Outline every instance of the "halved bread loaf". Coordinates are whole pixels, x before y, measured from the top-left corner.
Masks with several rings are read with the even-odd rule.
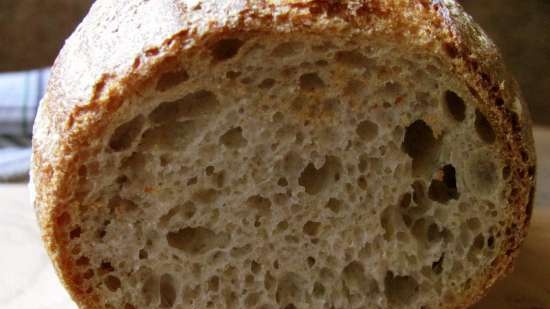
[[[418,0],[358,1],[129,1],[99,0],[64,48],[53,69],[52,80],[41,106],[35,130],[32,178],[36,206],[48,250],[62,281],[81,308],[258,308],[464,308],[478,300],[495,280],[510,268],[527,227],[532,207],[535,161],[528,114],[515,83],[507,78],[495,47],[455,2]]]

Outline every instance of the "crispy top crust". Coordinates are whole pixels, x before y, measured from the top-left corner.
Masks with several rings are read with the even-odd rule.
[[[145,91],[159,75],[177,65],[177,60],[207,47],[214,39],[237,33],[280,33],[297,32],[348,35],[382,35],[433,53],[448,63],[456,74],[462,78],[495,129],[503,157],[509,161],[512,168],[510,207],[514,221],[510,226],[509,245],[487,273],[486,282],[480,284],[475,295],[467,295],[448,304],[448,308],[463,308],[475,302],[496,279],[509,268],[528,226],[534,191],[535,155],[528,111],[515,82],[508,76],[496,47],[454,0],[353,0],[345,1],[323,0],[238,0],[228,1],[206,0],[127,0],[98,0],[82,23],[69,39],[55,62],[46,95],[41,104],[34,130],[31,190],[35,193],[34,201],[46,246],[62,280],[81,308],[97,308],[97,302],[79,289],[78,279],[73,276],[61,229],[70,219],[70,210],[81,202],[78,186],[86,177],[78,172],[82,162],[99,151],[94,144],[102,135],[116,112],[133,97]]]

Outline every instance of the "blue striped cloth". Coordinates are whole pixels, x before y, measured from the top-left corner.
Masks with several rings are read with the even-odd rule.
[[[0,182],[9,181],[26,180],[29,168],[31,149],[32,128],[39,102],[44,93],[46,84],[49,76],[49,69],[40,69],[30,71],[6,73],[0,73]]]

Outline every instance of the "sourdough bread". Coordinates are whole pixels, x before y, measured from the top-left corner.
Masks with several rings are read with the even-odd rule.
[[[63,283],[81,308],[259,308],[464,308],[476,302],[499,277],[509,270],[528,226],[533,197],[535,162],[529,116],[515,82],[507,76],[495,46],[454,1],[403,0],[325,1],[128,1],[98,0],[59,55],[35,127],[32,176],[36,207],[46,247]]]

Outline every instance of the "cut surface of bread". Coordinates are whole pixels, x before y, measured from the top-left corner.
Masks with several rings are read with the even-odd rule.
[[[293,31],[241,29],[218,31],[174,53],[167,65],[147,71],[139,91],[116,98],[116,90],[134,87],[127,81],[112,82],[104,76],[89,108],[75,112],[72,126],[85,134],[67,142],[57,140],[64,154],[54,158],[50,172],[64,179],[46,183],[45,168],[37,166],[34,175],[39,211],[47,246],[63,281],[82,308],[259,308],[459,308],[472,304],[509,266],[527,225],[534,167],[523,104],[506,97],[505,105],[521,109],[516,130],[504,120],[506,114],[489,105],[487,86],[472,85],[469,73],[458,74],[454,48],[416,34],[415,23],[405,26],[416,45],[378,30],[393,13],[353,17],[381,19],[368,27],[358,25],[327,9],[314,18],[312,4],[264,3],[267,12],[275,12],[285,5],[291,10],[309,9],[304,18],[327,32],[294,26]],[[399,1],[342,2],[347,13],[359,3],[378,3],[380,11],[396,9],[439,17],[423,0],[410,7]],[[69,120],[43,120],[37,124],[34,161],[36,167],[47,152],[38,139],[45,131]],[[197,10],[222,10],[206,0]],[[438,8],[456,14],[457,6],[449,2]],[[517,149],[508,147],[513,136],[523,138]],[[41,113],[48,113],[55,105],[46,103]],[[98,1],[96,12],[109,1]],[[248,3],[249,10],[261,10]]]

